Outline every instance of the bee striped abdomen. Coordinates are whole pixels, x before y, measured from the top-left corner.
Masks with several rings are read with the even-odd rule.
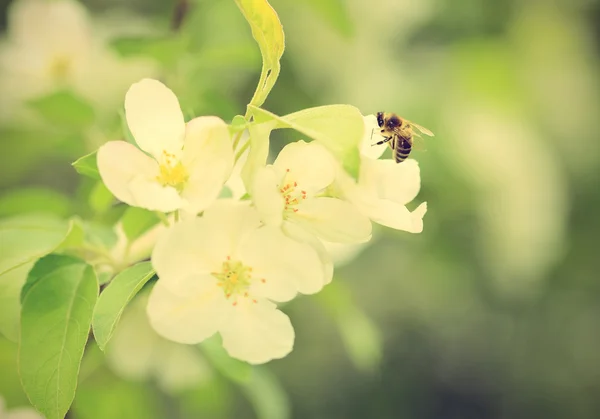
[[[412,148],[412,144],[408,141],[401,137],[396,138],[396,146],[394,150],[394,156],[396,163],[400,163],[407,159],[410,153]]]

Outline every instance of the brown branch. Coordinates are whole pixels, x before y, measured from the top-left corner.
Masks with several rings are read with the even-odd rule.
[[[171,28],[175,33],[180,29],[184,21],[190,10],[191,6],[189,0],[177,0],[175,7],[173,11],[173,14],[171,22]]]

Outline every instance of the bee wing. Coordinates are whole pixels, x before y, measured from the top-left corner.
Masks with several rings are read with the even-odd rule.
[[[423,138],[419,135],[413,135],[413,150],[423,152],[427,151],[426,147],[425,146],[425,142]]]
[[[433,137],[434,135],[430,130],[426,128],[412,122],[409,122],[411,126],[415,128],[423,134]]]

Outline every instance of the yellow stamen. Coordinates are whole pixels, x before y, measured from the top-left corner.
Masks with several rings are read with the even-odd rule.
[[[186,169],[181,162],[176,159],[175,155],[169,153],[163,150],[163,161],[159,167],[160,172],[156,179],[162,186],[171,186],[175,188],[180,192],[182,191],[189,177],[189,175]]]
[[[252,268],[244,265],[238,261],[232,261],[229,255],[222,264],[222,269],[217,272],[213,272],[212,274],[217,280],[217,286],[222,288],[226,298],[228,299],[232,298],[233,304],[231,305],[236,306],[238,302],[238,297],[249,297],[249,293],[248,290],[252,282]],[[262,278],[261,283],[266,282]]]
[[[68,78],[68,76],[71,70],[71,61],[68,57],[62,56],[57,56],[51,60],[48,69],[51,78],[57,81],[63,81]]]

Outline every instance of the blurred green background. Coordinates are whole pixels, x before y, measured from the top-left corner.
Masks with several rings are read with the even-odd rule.
[[[106,357],[92,345],[84,358],[78,392],[68,418],[252,418],[265,419],[420,418],[600,418],[600,253],[595,244],[600,231],[600,150],[598,139],[600,120],[600,0],[461,0],[272,0],[287,34],[280,78],[264,107],[281,115],[308,107],[336,103],[350,103],[366,114],[390,110],[433,130],[437,136],[425,142],[426,152],[413,152],[421,167],[422,187],[418,200],[429,202],[424,231],[420,236],[376,227],[374,243],[338,265],[334,282],[318,296],[299,298],[284,307],[296,328],[296,348],[287,358],[255,368],[228,359],[212,341],[196,349],[163,341],[144,324],[143,296],[130,308]],[[27,21],[26,0],[2,1],[0,57],[0,217],[32,210],[97,217],[104,204],[94,200],[94,186],[73,171],[69,163],[106,141],[122,138],[122,103],[127,86],[143,77],[159,78],[177,93],[187,117],[214,113],[228,121],[244,111],[260,73],[260,54],[234,1],[90,0],[68,8],[76,18],[50,16]],[[17,377],[15,333],[0,338],[0,393],[9,407],[27,405]],[[299,136],[291,132],[275,132],[272,153]],[[61,46],[52,60],[48,56],[52,41]]]

